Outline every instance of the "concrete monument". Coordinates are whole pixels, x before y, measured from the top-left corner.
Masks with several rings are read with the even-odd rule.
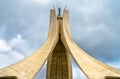
[[[57,17],[56,14],[55,9],[51,9],[50,12],[50,25],[48,37],[46,41],[42,47],[37,50],[30,56],[19,62],[9,66],[2,69],[0,69],[0,79],[34,79],[34,78],[46,61],[47,61],[47,72],[46,79],[72,79],[72,70],[70,56],[71,55],[79,67],[81,69],[88,79],[120,79],[120,70],[117,69],[109,66],[95,59],[87,54],[87,53],[77,46],[77,44],[73,41],[70,33],[69,22],[69,14],[68,10],[64,9],[63,15],[62,17],[60,13],[60,9],[59,8],[59,13]]]

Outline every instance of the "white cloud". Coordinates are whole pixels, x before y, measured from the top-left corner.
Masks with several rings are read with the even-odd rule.
[[[16,51],[12,51],[11,54],[12,56],[19,60],[23,59],[24,57],[25,59],[24,55],[23,55]]]
[[[25,41],[19,33],[17,36],[17,37],[14,38],[10,40],[9,46],[10,45],[12,47],[14,47],[18,45],[25,44],[26,42]]]
[[[0,39],[0,53],[3,52],[7,52],[11,51],[11,47],[9,46],[8,45],[5,40]]]
[[[0,67],[4,67],[8,65],[8,62],[10,64],[11,62],[11,64],[16,62],[24,58],[25,58],[25,54],[19,50],[17,49],[21,48],[25,48],[24,50],[28,50],[29,53],[29,47],[28,49],[27,44],[25,40],[24,40],[20,34],[18,34],[17,37],[14,38],[9,41],[8,41],[1,39],[0,40],[0,58],[1,56],[4,61],[5,62],[1,61],[0,60],[1,65],[0,63]],[[9,59],[10,58],[12,59]],[[27,47],[27,49],[26,48]]]
[[[43,5],[47,5],[52,1],[50,0],[31,0],[34,2],[39,3]]]
[[[87,4],[88,0],[85,0],[85,4]]]

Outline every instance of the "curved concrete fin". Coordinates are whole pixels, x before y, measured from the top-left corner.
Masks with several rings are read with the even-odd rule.
[[[53,8],[50,12],[50,25],[48,38],[44,45],[39,49],[32,54],[32,55],[17,63],[2,69],[0,69],[0,76],[16,76],[17,78],[18,79],[33,79],[34,77],[38,72],[41,68],[42,66],[45,62],[49,55],[51,54],[57,43],[59,38],[58,33],[59,33],[59,29],[57,25],[57,21],[56,14],[54,9]]]
[[[68,51],[69,51],[74,59],[78,65],[79,67],[89,79],[105,79],[106,76],[117,76],[115,77],[119,76],[120,78],[120,70],[114,68],[102,63],[102,62],[99,61],[90,56],[84,51],[76,45],[76,44],[72,39],[70,35],[69,25],[68,16],[68,10],[65,9],[64,11],[63,18],[63,27],[61,29],[62,33],[61,34],[61,39],[64,45],[67,50]]]

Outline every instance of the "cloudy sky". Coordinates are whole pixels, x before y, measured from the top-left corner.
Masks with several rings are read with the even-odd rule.
[[[56,8],[61,7],[63,11],[65,5],[69,11],[69,12],[71,32],[73,39],[78,45],[90,55],[99,60],[107,64],[117,68],[120,69],[120,0],[68,0],[18,0],[0,0],[0,68],[2,68],[21,60],[28,56],[32,54],[32,52],[39,48],[46,40],[48,32],[49,24],[49,18],[50,8],[54,5]],[[77,66],[73,60],[72,66],[73,64],[73,79],[87,79]],[[42,69],[36,77],[36,79],[45,79],[46,68],[45,64]]]

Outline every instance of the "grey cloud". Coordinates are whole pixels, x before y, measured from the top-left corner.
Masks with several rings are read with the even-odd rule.
[[[110,5],[114,2],[118,4],[119,1],[110,1],[106,0],[107,1],[101,0],[102,1],[92,0],[87,2],[87,5],[80,5],[79,1],[78,4],[77,4],[73,6],[78,6],[74,9],[70,9],[71,12],[70,15],[71,30],[73,38],[81,48],[85,50],[87,53],[100,60],[104,62],[118,61],[120,60],[119,57],[119,42],[120,44],[119,38],[119,33],[120,29],[119,26],[119,22],[118,22],[120,18],[119,17],[120,15],[116,15],[118,16],[116,20],[115,17],[116,12],[117,14],[119,13],[118,8],[119,10],[119,5],[115,7],[115,9],[110,7],[114,7],[114,6],[115,5]],[[76,16],[73,16],[74,15]]]
[[[31,45],[34,47],[40,46],[46,39],[47,35],[47,31],[44,31],[45,29],[48,30],[49,20],[49,8],[51,7],[47,6],[48,7],[40,5],[36,3],[29,3],[32,1],[19,1],[21,0],[16,1],[12,0],[12,1],[8,2],[10,1],[1,1],[3,2],[1,6],[2,7],[0,15],[1,19],[0,19],[1,21],[0,26],[5,25],[5,32],[0,35],[2,35],[6,36],[5,39],[10,39],[10,38],[15,36],[17,34],[22,34],[24,38],[25,37],[30,43],[32,43]],[[34,42],[34,43],[32,42],[33,40]],[[7,5],[2,5],[5,4]]]
[[[52,5],[55,5],[56,8],[62,6],[62,10],[66,5],[69,10],[70,14],[70,23],[72,36],[76,43],[89,54],[97,59],[106,63],[114,62],[118,62],[120,61],[119,54],[120,48],[119,50],[120,44],[120,36],[119,38],[120,30],[119,24],[120,18],[120,7],[119,3],[120,3],[118,0],[90,0],[77,0],[73,2],[72,0],[66,1],[61,1],[57,0],[49,2],[43,5],[41,3],[33,2],[30,0],[23,0],[25,1],[17,0],[10,0],[12,1],[6,0],[1,0],[0,3],[0,38],[7,40],[7,41],[13,38],[18,34],[21,34],[22,36],[26,41],[28,45],[28,46],[27,50],[29,48],[34,51],[36,49],[40,47],[45,41],[46,40],[49,26],[49,10]],[[21,51],[26,50],[21,47],[19,51]],[[8,56],[2,56],[8,58],[10,57]],[[14,49],[16,49],[20,46],[18,46]],[[28,51],[23,51],[26,52]]]

